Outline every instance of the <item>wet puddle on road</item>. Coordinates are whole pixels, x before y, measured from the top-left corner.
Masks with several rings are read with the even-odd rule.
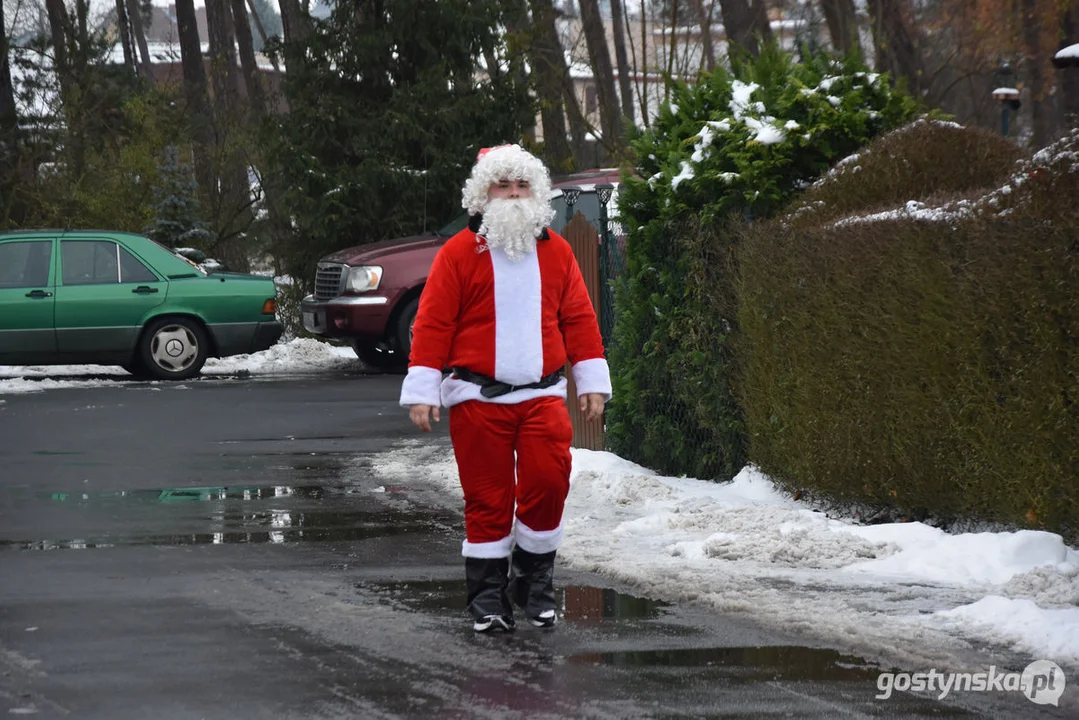
[[[749,681],[772,680],[837,681],[875,681],[881,670],[878,666],[867,663],[863,658],[844,654],[832,649],[797,646],[761,646],[757,647],[719,647],[640,650],[576,654],[567,659],[569,663],[587,665],[595,664],[624,667],[718,668],[726,676]]]
[[[571,585],[559,588],[556,583],[556,595],[561,614],[566,621],[579,623],[600,622],[608,620],[648,620],[660,617],[668,603],[618,592],[612,589]],[[434,610],[463,611],[467,603],[467,591],[463,580],[451,580],[409,581],[393,583],[357,583],[356,588],[363,590],[373,589],[389,598],[420,609]]]
[[[313,485],[277,486],[187,487],[92,493],[52,493],[35,495],[36,502],[80,513],[75,521],[120,528],[73,539],[0,539],[0,549],[84,549],[119,546],[177,546],[212,544],[261,543],[278,544],[308,542],[355,541],[413,533],[443,533],[455,519],[445,513],[397,501],[395,496],[407,495],[406,488],[371,488]],[[126,531],[131,528],[153,528],[152,532]],[[386,502],[389,497],[395,497],[393,504]]]

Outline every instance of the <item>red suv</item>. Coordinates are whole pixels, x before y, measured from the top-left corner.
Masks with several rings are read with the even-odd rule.
[[[324,257],[318,262],[313,294],[304,298],[301,304],[302,322],[308,332],[325,337],[349,340],[361,361],[370,366],[386,369],[401,369],[407,365],[413,323],[429,270],[440,247],[451,237],[467,225],[468,213],[463,213],[437,232],[346,248]],[[560,177],[553,183],[552,204],[557,213],[551,227],[559,233],[569,220],[566,191],[576,188],[580,191],[571,212],[580,211],[599,230],[600,202],[595,186],[607,183],[617,186],[620,173],[615,169],[602,169]],[[610,214],[615,215],[613,199],[607,208]]]

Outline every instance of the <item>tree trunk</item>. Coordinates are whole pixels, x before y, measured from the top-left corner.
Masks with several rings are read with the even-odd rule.
[[[641,64],[640,68],[635,67],[641,78],[641,85],[640,100],[642,123],[647,127],[649,123],[649,80],[648,76],[649,66],[647,22],[646,7],[645,0],[640,0],[640,16]]]
[[[518,87],[529,87],[529,80],[527,63],[524,58],[526,54],[523,49],[532,43],[527,39],[529,34],[528,10],[525,0],[514,0],[505,11],[505,18],[507,33],[506,38],[508,58],[510,69],[509,71]],[[523,130],[523,137],[534,145],[536,138],[536,128],[533,114],[530,114],[531,121]]]
[[[555,12],[551,0],[530,0],[532,12],[532,40],[528,49],[532,71],[535,76],[534,84],[540,105],[545,154],[554,172],[571,172],[574,168],[574,157],[567,138],[563,101],[564,79],[568,72],[555,22]]]
[[[754,57],[759,56],[759,48],[754,29],[754,22],[748,0],[720,0],[721,15],[727,40],[727,53],[729,58],[732,54],[732,48],[737,48]]]
[[[750,13],[753,31],[760,43],[766,45],[772,43],[774,39],[767,11],[767,6],[765,0],[750,0]]]
[[[711,28],[712,13],[714,8],[714,0],[713,0],[706,15],[703,5],[703,0],[692,0],[694,11],[699,20],[700,33],[703,59],[705,67],[708,71],[713,71],[715,67],[715,55],[712,41]]]
[[[1049,63],[1042,49],[1040,30],[1041,15],[1038,9],[1036,0],[1022,0],[1021,5],[1023,15],[1022,20],[1027,86],[1029,90],[1032,138],[1031,142],[1034,148],[1042,148],[1055,136],[1054,115],[1047,90],[1047,67]]]
[[[666,74],[669,76],[673,75],[677,44],[677,33],[676,31],[679,19],[679,4],[678,0],[671,0],[670,9],[670,18],[668,26],[670,30],[670,44],[668,50]],[[665,90],[667,96],[669,97],[669,85]]]
[[[597,0],[579,0],[582,23],[597,91],[604,144],[612,155],[619,156],[622,150],[622,139],[621,112],[619,106],[609,48],[606,39],[606,33],[600,13]]]
[[[234,114],[238,107],[237,99],[246,99],[246,90],[239,80],[233,30],[232,16],[226,4],[226,0],[205,0],[209,41],[211,82],[214,93],[214,106],[223,114]]]
[[[138,4],[138,0],[127,0],[128,10],[131,26],[141,59],[140,66],[142,76],[152,85],[156,84],[152,66],[153,61],[150,55],[143,27],[141,13]]]
[[[922,95],[923,73],[920,60],[908,27],[902,15],[901,0],[868,0],[876,55],[876,66],[879,71],[888,72],[894,81],[905,79],[908,85],[908,90],[914,98],[920,99]]]
[[[193,0],[176,0],[176,11],[178,35],[180,43],[184,96],[195,142],[193,150],[196,179],[203,197],[211,198],[215,185],[212,168],[208,154],[212,144],[212,125],[207,94],[207,80],[202,56]]]
[[[70,23],[66,8],[62,0],[45,0],[54,52],[54,65],[61,87],[61,95],[67,95],[66,89],[70,86],[70,80],[68,60],[68,36]]]
[[[268,37],[259,16],[253,0],[247,0],[247,4],[251,14],[250,16],[261,39],[264,48],[268,41]],[[275,72],[280,70],[276,56],[271,56],[270,60]]]
[[[839,52],[845,55],[852,50],[856,50],[860,58],[862,54],[859,41],[857,19],[853,0],[821,0],[821,9],[826,21],[832,41],[833,47]]]
[[[301,6],[298,0],[279,0],[284,40],[288,44],[305,42],[311,30],[309,15]]]
[[[589,125],[585,118],[580,106],[573,81],[567,69],[563,77],[563,100],[565,108],[565,114],[568,118],[569,126],[569,134],[572,139],[572,149],[574,160],[573,167],[579,167],[588,166],[594,164],[588,159],[592,156],[586,152],[589,129]]]
[[[115,0],[118,30],[123,52],[125,66],[131,71],[132,75],[137,75],[139,71],[133,50],[132,35],[129,22],[127,16],[127,12],[125,0]]]
[[[622,110],[624,116],[628,122],[632,124],[634,120],[634,106],[632,90],[632,83],[626,49],[626,34],[625,15],[621,0],[610,0],[612,16],[613,37]]]
[[[238,49],[244,84],[246,88],[246,95],[249,100],[251,119],[259,123],[266,114],[265,101],[260,72],[258,68],[253,47],[253,40],[245,6],[244,0],[231,0],[231,10],[233,23]]]
[[[209,40],[211,81],[214,97],[214,115],[217,132],[220,186],[215,213],[218,236],[215,252],[231,268],[246,272],[248,261],[242,235],[250,223],[250,192],[246,162],[235,139],[242,131],[246,89],[240,81],[233,32],[232,14],[225,0],[205,0]]]
[[[1060,86],[1061,94],[1061,115],[1062,127],[1066,129],[1079,128],[1079,67],[1070,67],[1056,71]],[[1061,49],[1079,41],[1079,5],[1072,3],[1065,15],[1062,23],[1063,41],[1058,49]]]
[[[9,56],[9,46],[2,3],[0,3],[0,155],[7,159],[14,156],[17,144],[18,122],[17,108],[15,102]],[[10,167],[6,161],[2,167]]]

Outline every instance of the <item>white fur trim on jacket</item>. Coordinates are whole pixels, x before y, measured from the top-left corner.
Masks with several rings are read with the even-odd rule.
[[[500,540],[491,542],[481,543],[471,543],[465,539],[462,544],[462,556],[466,557],[477,558],[492,559],[509,557],[511,553],[513,536],[511,535]]]
[[[612,385],[607,361],[603,358],[595,358],[581,361],[572,366],[571,370],[576,386],[578,396],[590,393],[596,393],[604,395],[605,401],[610,400],[612,393]]]
[[[538,158],[517,145],[507,145],[494,148],[482,155],[473,167],[471,175],[464,185],[462,196],[462,207],[468,210],[471,215],[482,214],[487,206],[488,198],[487,192],[491,184],[504,180],[528,180],[533,196],[546,201],[551,195],[551,182],[548,170]],[[554,208],[549,208],[551,217],[543,223],[548,224],[554,216]]]
[[[422,366],[411,366],[402,384],[400,399],[400,406],[407,407],[416,404],[422,404],[436,407],[440,406],[440,387],[442,380],[442,372],[434,368]]]
[[[547,531],[537,531],[533,530],[517,519],[515,523],[516,544],[526,551],[535,554],[545,554],[556,550],[560,547],[563,536],[563,526],[561,522],[555,529]]]

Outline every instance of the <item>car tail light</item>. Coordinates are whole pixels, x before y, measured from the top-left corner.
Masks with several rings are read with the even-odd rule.
[[[276,314],[277,308],[276,299],[268,299],[263,303],[262,314],[272,315]]]

